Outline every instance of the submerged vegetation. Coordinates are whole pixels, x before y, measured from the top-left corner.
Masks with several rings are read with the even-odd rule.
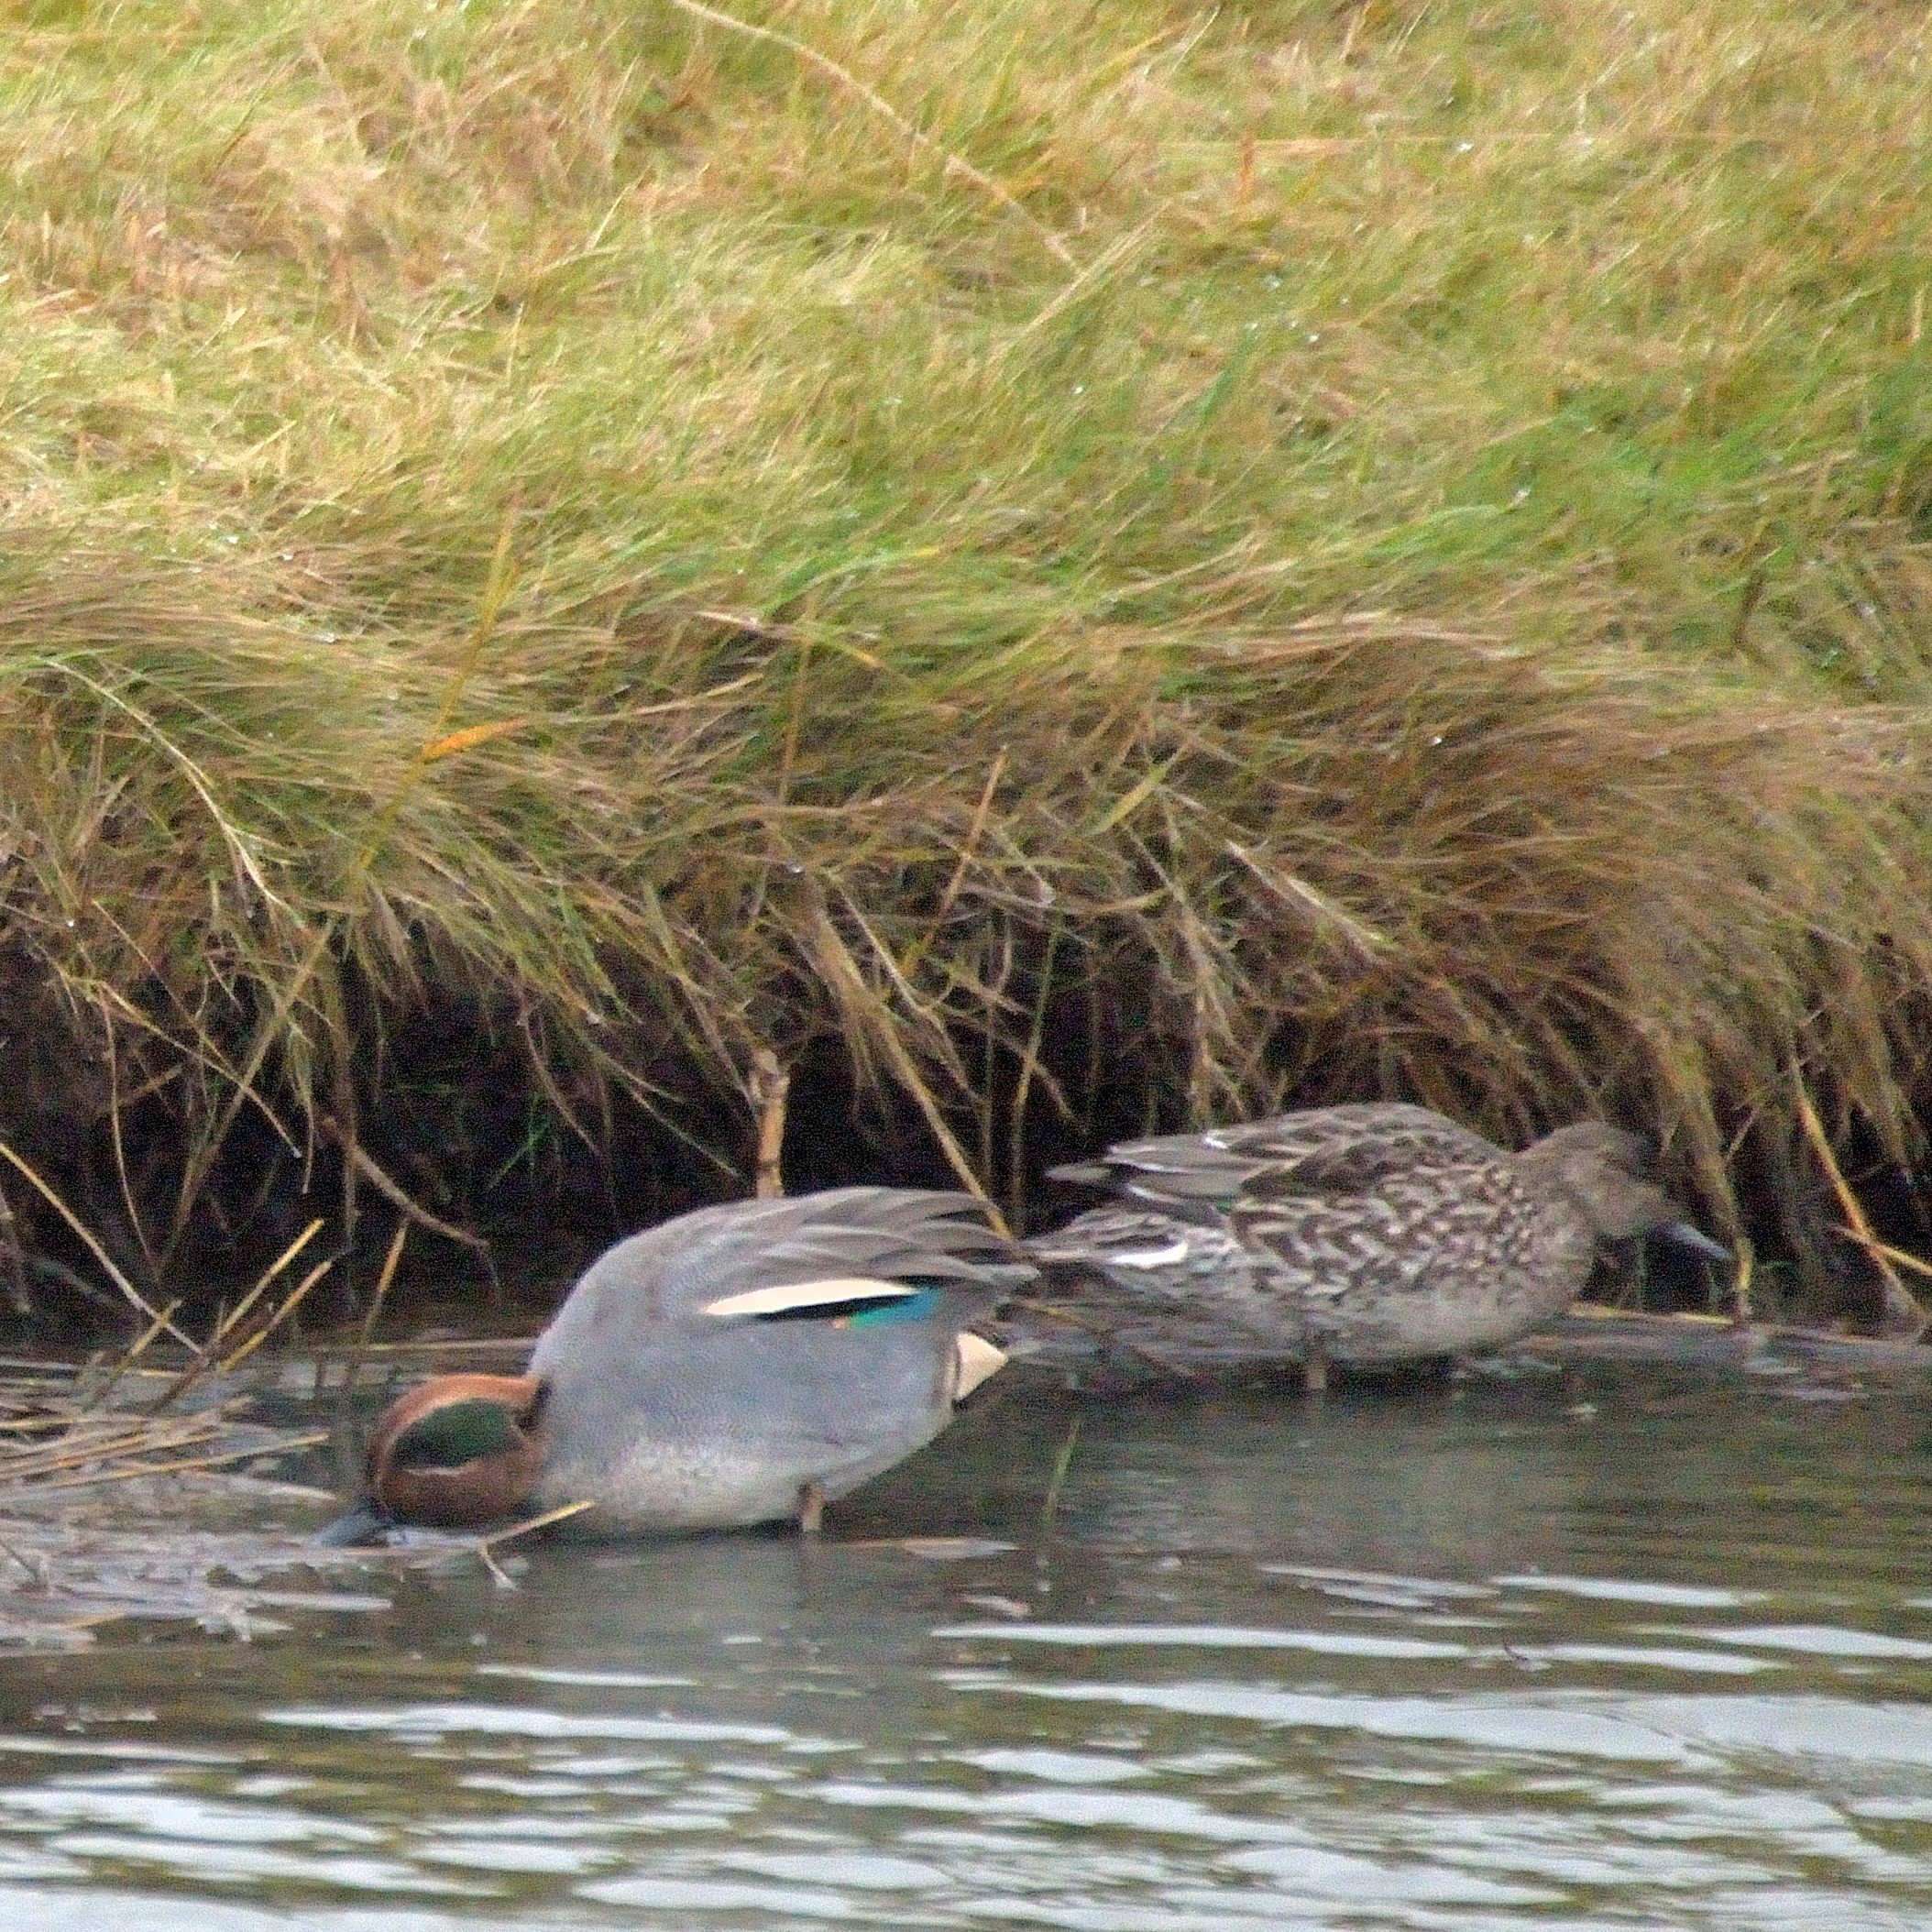
[[[765,1054],[796,1075],[788,1162],[805,1177],[970,1175],[1018,1210],[1038,1163],[1140,1126],[1334,1097],[1413,1096],[1509,1138],[1595,1110],[1653,1129],[1714,1218],[1819,1261],[1855,1202],[1909,1246],[1932,972],[1925,735],[1932,492],[1927,25],[1921,11],[1769,0],[1383,5],[834,0],[41,0],[15,8],[0,116],[0,1004],[5,1199],[17,1302],[92,1273],[28,1169],[146,1286],[231,1242],[260,1259],[312,1213],[383,1195],[426,1223],[488,1227],[613,1165],[626,1213],[741,1186]]]

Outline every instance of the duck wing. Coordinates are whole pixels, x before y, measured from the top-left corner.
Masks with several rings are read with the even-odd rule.
[[[1419,1169],[1493,1162],[1505,1157],[1492,1142],[1429,1108],[1405,1103],[1367,1103],[1301,1111],[1194,1134],[1163,1136],[1111,1147],[1101,1161],[1052,1169],[1056,1178],[1108,1188],[1122,1198],[1148,1204],[1184,1220],[1225,1213],[1241,1201],[1371,1194],[1393,1177]]]
[[[1037,1270],[1012,1241],[990,1225],[983,1204],[964,1193],[863,1187],[722,1205],[679,1217],[619,1244],[587,1271],[541,1339],[532,1366],[541,1372],[559,1354],[587,1348],[633,1348],[669,1330],[687,1334],[740,1323],[931,1317],[960,1329],[1035,1279]]]

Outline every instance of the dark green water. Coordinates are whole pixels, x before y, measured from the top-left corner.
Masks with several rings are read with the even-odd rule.
[[[240,1932],[307,1926],[401,1932],[483,1922],[521,1927],[1073,1928],[1073,1932],[1242,1932],[1242,1928],[1919,1928],[1932,1924],[1932,1456],[1924,1378],[1815,1378],[1606,1367],[1371,1400],[1085,1404],[1016,1379],[931,1452],[840,1514],[822,1545],[756,1535],[643,1548],[532,1550],[506,1589],[467,1558],[437,1571],[306,1579],[386,1598],[386,1608],[291,1611],[251,1641],[173,1625],[115,1626],[83,1652],[6,1661],[0,1726],[0,1917],[6,1925]],[[867,1539],[969,1534],[1012,1545],[936,1557]],[[1051,1518],[1045,1497],[1075,1422],[1079,1432]]]

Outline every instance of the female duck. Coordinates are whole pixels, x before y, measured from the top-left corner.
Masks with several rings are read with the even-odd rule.
[[[385,1411],[370,1445],[363,1499],[324,1535],[336,1543],[361,1541],[399,1521],[462,1529],[587,1500],[594,1507],[563,1526],[578,1533],[615,1535],[741,1526],[791,1518],[816,1529],[818,1509],[911,1454],[943,1429],[956,1402],[1004,1362],[1001,1351],[966,1330],[1036,1274],[1017,1247],[991,1226],[980,1203],[966,1195],[858,1186],[797,1197],[728,1203],[689,1213],[620,1243],[590,1267],[537,1343],[525,1376],[448,1375],[410,1392]]]
[[[1564,1126],[1514,1155],[1427,1107],[1372,1103],[1312,1110],[1224,1128],[1113,1147],[1101,1162],[1054,1170],[1058,1177],[1110,1187],[1116,1200],[1026,1244],[1048,1279],[1024,1326],[1043,1354],[1064,1356],[1118,1352],[1179,1372],[1298,1361],[1317,1388],[1328,1362],[1375,1367],[1498,1347],[1563,1312],[1586,1283],[1599,1243],[1654,1233],[1715,1262],[1729,1260],[1727,1250],[1682,1220],[1673,1202],[1640,1173],[1645,1148],[1637,1136],[1596,1121]]]

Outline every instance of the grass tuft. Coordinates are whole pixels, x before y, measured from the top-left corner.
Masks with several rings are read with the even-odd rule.
[[[1834,1252],[1839,1160],[1896,1240],[1913,1218],[1891,1175],[1916,1154],[1932,945],[1923,759],[1932,494],[1925,21],[1894,9],[1730,0],[1407,7],[794,4],[50,0],[27,8],[0,74],[0,987],[16,1072],[0,1135],[88,1202],[127,1263],[167,1273],[193,1226],[236,1232],[326,1158],[437,1227],[460,1135],[406,1040],[426,1020],[479,1045],[442,1079],[518,1126],[486,1151],[601,1145],[639,1107],[748,1175],[761,1068],[834,1053],[863,1107],[904,1096],[925,1155],[1017,1205],[1038,1156],[1111,1127],[1378,1092],[1420,1096],[1509,1137],[1591,1108],[1655,1126],[1710,1211],[1815,1262]],[[444,1138],[398,1166],[401,1116]]]

